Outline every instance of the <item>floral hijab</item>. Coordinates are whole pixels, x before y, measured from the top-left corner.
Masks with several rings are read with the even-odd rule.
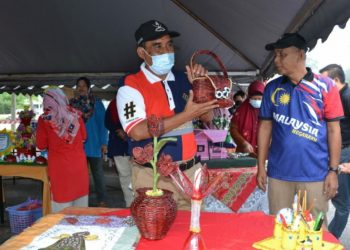
[[[96,101],[96,99],[94,95],[89,90],[88,96],[79,96],[75,98],[71,99],[70,103],[72,107],[82,112],[82,117],[85,123],[88,119],[91,118],[94,112],[94,108]]]
[[[44,93],[43,102],[44,109],[45,111],[42,117],[44,120],[49,122],[51,127],[57,135],[71,145],[79,130],[80,125],[79,122],[80,112],[69,106],[68,101],[64,93],[61,89],[57,88],[50,88]]]

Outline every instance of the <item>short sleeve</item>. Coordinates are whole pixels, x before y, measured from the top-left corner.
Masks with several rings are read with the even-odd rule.
[[[123,86],[118,90],[117,97],[117,105],[118,115],[123,128],[128,134],[132,128],[140,122],[146,119],[146,112],[145,108],[144,99],[140,92],[136,89],[129,86]]]
[[[273,112],[271,98],[271,93],[272,85],[270,84],[268,84],[265,89],[263,96],[261,105],[259,113],[259,119],[264,120],[272,120],[273,118]]]
[[[341,119],[344,115],[343,107],[341,101],[339,91],[333,81],[330,81],[328,91],[327,93],[323,93],[324,97],[324,116],[326,121],[332,121]]]

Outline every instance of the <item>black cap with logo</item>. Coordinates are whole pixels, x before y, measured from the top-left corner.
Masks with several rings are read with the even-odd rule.
[[[180,33],[173,31],[169,31],[167,27],[162,23],[156,20],[151,20],[149,21],[144,23],[140,25],[140,27],[136,30],[135,34],[135,38],[137,42],[138,46],[139,45],[144,42],[157,39],[165,35],[169,35],[171,37],[175,37],[180,36]]]
[[[279,39],[276,42],[268,44],[265,47],[265,49],[270,51],[276,49],[280,49],[287,48],[293,46],[306,51],[308,47],[305,39],[300,34],[296,33],[286,33]]]

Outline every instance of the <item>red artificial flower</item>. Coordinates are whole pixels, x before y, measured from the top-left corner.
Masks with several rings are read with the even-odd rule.
[[[174,162],[173,161],[171,156],[167,154],[161,154],[161,155],[157,163],[157,166],[159,170],[159,173],[164,176],[168,176],[176,171],[178,167],[178,164]]]
[[[150,162],[153,158],[153,145],[150,143],[143,148],[141,147],[137,147],[133,148],[133,155],[135,160],[138,164],[143,165],[146,163]]]
[[[153,114],[147,119],[147,124],[149,133],[153,136],[151,137],[159,137],[164,131],[164,122],[162,118],[157,116]]]

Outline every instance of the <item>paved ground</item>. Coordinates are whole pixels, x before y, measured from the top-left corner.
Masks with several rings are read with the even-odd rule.
[[[12,178],[7,178],[3,181],[4,185],[6,202],[5,206],[11,206],[19,204],[25,201],[29,197],[34,198],[38,198],[42,197],[41,182],[29,179],[20,178],[16,178],[16,182],[17,183],[13,184]],[[108,199],[108,203],[109,207],[123,207],[125,206],[122,192],[120,188],[118,179],[114,168],[105,167],[105,172],[107,185]],[[9,223],[7,217],[5,217],[5,224],[1,225],[0,223],[0,244],[12,236],[10,229]],[[340,240],[346,249],[350,249],[350,219],[349,219],[347,228],[345,230]],[[93,187],[90,187],[91,192],[89,198],[89,206],[96,206],[96,197],[93,191]],[[332,205],[330,205],[330,209],[327,215],[328,218],[331,218],[334,212],[334,209]]]

